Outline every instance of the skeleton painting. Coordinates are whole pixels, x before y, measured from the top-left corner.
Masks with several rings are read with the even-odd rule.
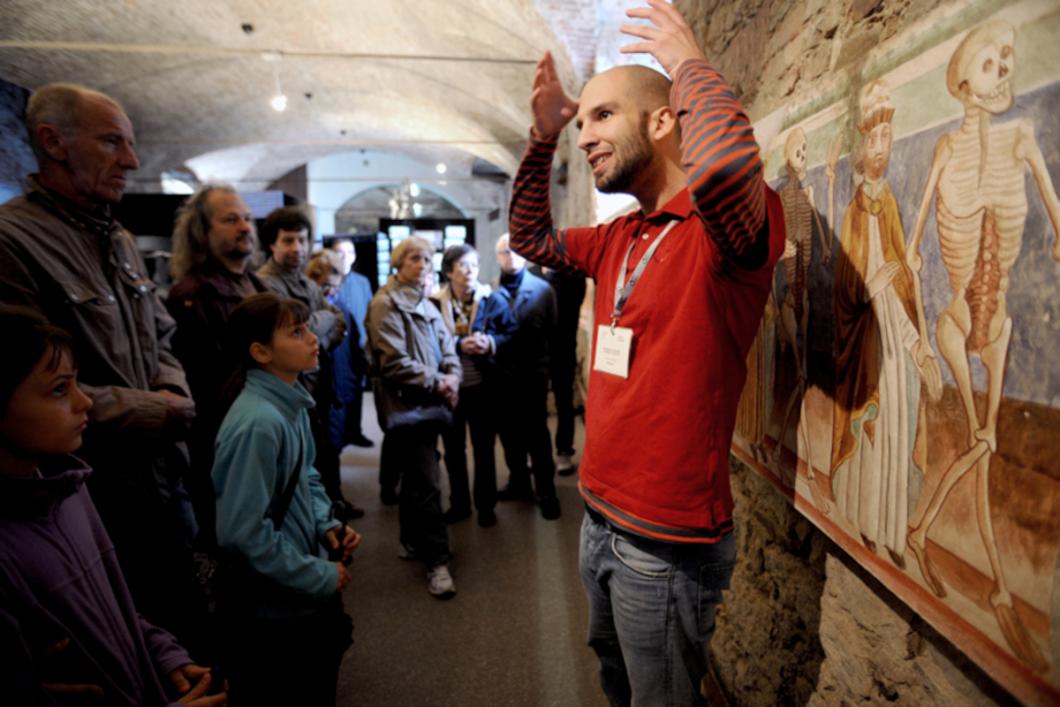
[[[774,450],[774,462],[779,469],[782,448],[794,411],[805,394],[807,377],[807,363],[809,303],[808,273],[812,255],[813,237],[816,231],[823,262],[827,264],[831,256],[831,246],[816,208],[813,186],[803,184],[807,174],[807,143],[804,131],[796,127],[787,137],[784,148],[785,164],[788,180],[779,193],[785,217],[785,248],[780,260],[787,283],[787,289],[783,298],[779,298],[779,343],[793,354],[796,368],[796,385],[787,395],[777,444]]]
[[[957,383],[967,422],[967,451],[949,466],[930,499],[922,521],[910,531],[909,545],[927,585],[940,598],[947,593],[924,547],[929,531],[956,482],[970,471],[976,474],[976,506],[980,537],[985,544],[995,584],[989,599],[1004,635],[1015,654],[1038,671],[1048,666],[1017,617],[1001,565],[988,492],[991,457],[997,450],[997,422],[1008,350],[1013,326],[1006,304],[1010,271],[1021,249],[1028,206],[1023,174],[1031,171],[1056,233],[1060,233],[1060,205],[1031,124],[1025,121],[994,122],[994,118],[1006,112],[1013,105],[1014,29],[1003,20],[992,20],[970,31],[950,59],[946,75],[948,92],[964,105],[964,118],[959,129],[942,137],[938,142],[908,255],[909,266],[919,274],[923,263],[918,252],[929,210],[934,201],[940,249],[953,298],[938,320],[936,333],[939,349]],[[977,356],[988,373],[987,408],[980,415],[973,394],[970,357]],[[1051,256],[1060,261],[1060,241],[1054,240]]]
[[[780,141],[766,149],[766,176],[781,197],[786,219],[786,248],[776,275],[777,289],[748,362],[749,372],[733,446],[737,456],[790,495],[795,506],[859,563],[1026,704],[1060,704],[1060,359],[1060,77],[1060,6],[1052,0],[1017,0],[1000,8],[985,0],[969,0],[967,15],[946,14],[872,51],[847,82],[765,118],[764,125],[781,125]]]

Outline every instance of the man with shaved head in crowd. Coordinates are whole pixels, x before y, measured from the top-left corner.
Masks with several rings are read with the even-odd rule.
[[[577,270],[596,279],[595,331],[579,489],[587,511],[582,527],[580,558],[582,579],[590,600],[589,642],[600,658],[602,686],[612,704],[703,705],[700,684],[707,671],[715,608],[729,582],[736,557],[728,463],[736,409],[745,378],[745,360],[760,320],[785,236],[779,198],[763,182],[761,162],[748,119],[723,78],[705,58],[683,16],[668,2],[648,0],[648,6],[627,12],[650,23],[622,26],[622,32],[642,39],[622,51],[651,53],[673,80],[642,66],[619,67],[590,79],[576,102],[565,94],[549,54],[538,63],[531,100],[534,121],[528,149],[516,177],[510,211],[511,246],[527,258],[550,268]],[[561,131],[574,118],[598,190],[629,193],[638,199],[641,210],[597,227],[558,229],[552,224],[548,193],[552,159]]]
[[[192,569],[190,545],[197,527],[181,480],[188,465],[185,442],[195,411],[181,365],[169,348],[176,325],[158,296],[131,234],[112,218],[111,209],[124,196],[129,172],[138,168],[132,123],[118,103],[104,94],[71,84],[51,84],[34,91],[26,108],[26,124],[40,170],[27,178],[26,194],[0,206],[0,302],[32,307],[73,336],[80,386],[93,402],[79,455],[94,469],[89,489],[118,552],[119,561],[140,612],[152,622],[170,630],[185,642],[195,644],[203,608]]]

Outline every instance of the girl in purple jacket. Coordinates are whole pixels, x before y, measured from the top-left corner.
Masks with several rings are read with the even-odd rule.
[[[137,613],[117,561],[113,545],[83,484],[92,471],[70,454],[80,447],[92,401],[77,387],[72,338],[30,309],[0,305],[0,327],[6,342],[0,349],[0,703],[24,705],[52,704],[165,705],[178,698],[180,704],[208,707],[225,704],[225,693],[208,696],[211,680],[208,670],[193,664],[186,651],[166,632],[144,621]]]

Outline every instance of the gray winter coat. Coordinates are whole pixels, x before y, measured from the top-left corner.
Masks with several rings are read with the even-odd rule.
[[[424,295],[421,288],[402,283],[392,274],[386,284],[378,290],[369,305],[366,326],[372,374],[384,384],[376,386],[377,408],[407,407],[409,398],[425,402],[429,400],[442,404],[442,398],[434,392],[443,375],[453,374],[461,378],[462,370],[453,339],[438,310]],[[379,396],[388,396],[391,400],[379,400]],[[397,397],[406,398],[396,402]]]

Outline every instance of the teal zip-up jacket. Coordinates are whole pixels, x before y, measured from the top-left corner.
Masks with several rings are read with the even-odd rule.
[[[290,385],[263,370],[248,370],[246,384],[225,417],[218,434],[212,475],[217,505],[216,534],[220,547],[245,559],[256,572],[272,580],[284,591],[266,592],[258,599],[257,615],[265,617],[288,617],[308,614],[319,609],[322,601],[337,591],[337,567],[326,559],[321,543],[325,532],[339,523],[330,518],[330,502],[314,465],[315,451],[307,410],[314,405],[313,399],[301,384]],[[267,513],[282,494],[302,448],[302,472],[281,528],[277,531]]]

